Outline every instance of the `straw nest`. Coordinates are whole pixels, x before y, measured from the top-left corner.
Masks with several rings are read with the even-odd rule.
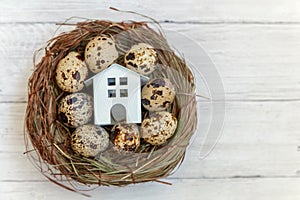
[[[137,183],[152,181],[167,183],[159,180],[168,176],[173,173],[175,168],[183,161],[187,147],[196,127],[197,120],[194,77],[183,58],[172,50],[158,25],[155,30],[145,22],[114,22],[98,20],[62,25],[75,25],[74,30],[60,35],[50,40],[45,48],[45,53],[38,64],[35,64],[35,69],[29,80],[28,103],[25,122],[26,129],[25,133],[26,153],[38,169],[50,180],[61,186],[74,191],[79,191],[78,182],[85,185],[122,186]],[[144,42],[153,46],[158,54],[159,68],[150,77],[167,77],[175,86],[177,92],[175,101],[169,111],[177,117],[178,123],[175,135],[164,145],[157,147],[142,142],[140,147],[135,153],[128,153],[118,152],[111,148],[104,152],[96,159],[79,156],[73,152],[70,143],[70,138],[74,129],[68,128],[59,121],[57,110],[59,100],[67,94],[59,89],[55,82],[55,72],[58,62],[71,51],[76,51],[82,54],[85,46],[91,38],[103,34],[115,37],[118,50],[121,55],[117,62],[122,65],[122,56],[134,43]],[[69,187],[66,183],[72,184]]]

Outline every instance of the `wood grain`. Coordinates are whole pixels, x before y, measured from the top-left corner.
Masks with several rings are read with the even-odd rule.
[[[291,101],[300,100],[299,64],[300,58],[298,53],[300,48],[300,26],[296,25],[197,25],[185,25],[165,24],[163,27],[167,30],[175,31],[190,38],[200,45],[208,54],[219,72],[224,84],[227,101],[279,101],[284,100]],[[23,102],[27,100],[27,92],[25,88],[28,78],[32,72],[32,60],[33,52],[43,46],[48,39],[52,37],[58,26],[51,24],[6,24],[0,26],[0,61],[2,64],[2,72],[0,75],[0,102],[8,102],[12,101]],[[186,56],[193,55],[193,51],[187,51],[191,48],[187,46],[181,52],[185,52]],[[201,71],[201,61],[195,65]],[[174,46],[179,45],[179,42],[173,40]]]
[[[300,102],[261,102],[227,102],[227,116],[222,137],[213,152],[206,159],[201,159],[199,151],[203,141],[201,129],[206,126],[208,122],[205,117],[200,120],[198,135],[193,141],[187,152],[186,158],[179,170],[170,178],[232,178],[249,176],[250,177],[299,177],[300,163],[300,155],[298,149],[300,138],[299,132],[300,126],[297,122],[300,116]],[[23,133],[23,121],[25,104],[20,104],[2,103],[0,106],[1,113],[11,113],[8,115],[2,115],[0,118],[1,123],[0,160],[10,160],[2,164],[2,169],[0,172],[0,181],[26,181],[45,180],[38,175],[36,170],[22,153],[24,152]],[[17,170],[16,166],[24,166]]]
[[[207,102],[199,101],[199,111],[200,115],[198,132],[188,150],[182,166],[171,176],[166,181],[173,183],[172,187],[153,183],[140,184],[121,188],[100,188],[90,193],[94,198],[109,199],[178,199],[230,200],[275,199],[294,200],[300,198],[299,188],[300,184],[300,125],[298,121],[300,117],[300,70],[299,66],[300,36],[300,2],[296,0],[245,0],[241,1],[227,0],[188,0],[184,1],[174,0],[156,1],[146,0],[142,1],[96,0],[61,0],[45,1],[29,0],[25,1],[13,0],[3,0],[0,4],[0,131],[0,158],[1,162],[0,179],[0,199],[84,199],[80,195],[69,192],[48,181],[37,171],[23,154],[25,150],[23,138],[23,124],[27,98],[26,86],[28,78],[32,72],[32,55],[35,50],[43,46],[48,39],[52,37],[57,27],[54,23],[63,21],[72,16],[116,20],[131,19],[132,15],[110,11],[106,8],[111,6],[126,10],[131,10],[151,16],[160,21],[165,29],[183,34],[196,42],[203,48],[214,63],[221,76],[224,85],[226,98],[226,116],[222,135],[215,148],[207,158],[201,159],[199,151],[202,145],[209,120],[209,108]],[[197,56],[188,44],[182,50],[187,56]],[[206,63],[201,62],[195,64],[200,69]],[[173,45],[181,46],[181,42],[172,40]],[[204,92],[200,86],[197,93]],[[134,19],[144,19],[135,16]],[[65,30],[73,27],[64,27]]]
[[[218,199],[227,200],[254,200],[272,199],[281,200],[295,200],[300,198],[299,190],[300,180],[299,178],[281,178],[271,179],[267,178],[263,179],[259,178],[243,178],[239,179],[208,179],[203,180],[199,179],[172,180],[165,180],[172,183],[172,186],[168,186],[154,183],[139,184],[121,188],[110,187],[112,188],[103,187],[88,193],[93,197],[89,199],[138,199],[150,200],[159,198],[171,200],[176,200],[180,199],[191,200],[197,199],[214,200]],[[88,199],[74,193],[69,192],[49,182],[22,182],[8,182],[0,183],[0,199],[7,199],[16,200],[23,199],[70,199],[77,200]]]
[[[245,0],[241,1],[223,0],[189,0],[155,1],[149,0],[137,1],[101,0],[103,1],[93,0],[87,0],[83,2],[79,0],[63,0],[43,1],[29,0],[25,1],[13,0],[5,0],[1,2],[0,13],[0,22],[4,23],[17,22],[40,22],[38,23],[63,21],[72,16],[76,16],[92,18],[125,19],[131,16],[107,11],[110,6],[125,10],[131,10],[151,16],[161,21],[172,21],[188,23],[256,23],[260,24],[269,23],[281,23],[285,22],[292,23],[300,23],[300,17],[299,12],[300,4],[298,0],[287,0],[283,1],[279,0]]]

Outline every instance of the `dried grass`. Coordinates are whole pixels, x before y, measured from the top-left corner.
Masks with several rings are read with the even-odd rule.
[[[193,75],[183,59],[172,50],[164,36],[160,30],[156,31],[146,23],[133,21],[127,22],[114,22],[98,20],[62,25],[76,25],[75,29],[67,33],[63,33],[49,41],[45,49],[45,54],[39,63],[35,65],[35,69],[29,81],[28,102],[25,121],[26,127],[25,139],[27,151],[26,153],[31,159],[35,165],[48,179],[61,186],[73,191],[80,191],[77,182],[87,185],[93,184],[107,186],[119,186],[150,181],[165,182],[157,180],[169,176],[184,159],[186,149],[195,130],[197,121],[195,90]],[[143,143],[138,152],[132,153],[117,152],[112,148],[102,154],[97,159],[85,158],[74,154],[70,146],[70,136],[73,130],[66,127],[58,120],[57,111],[58,102],[66,94],[57,87],[54,80],[56,65],[69,52],[74,50],[82,53],[87,42],[93,37],[102,34],[115,36],[119,52],[123,54],[134,44],[138,42],[145,42],[155,47],[157,51],[161,67],[153,73],[153,77],[168,77],[175,85],[177,93],[176,101],[170,111],[178,118],[178,127],[176,133],[167,144],[158,148]],[[118,62],[122,65],[122,55]]]

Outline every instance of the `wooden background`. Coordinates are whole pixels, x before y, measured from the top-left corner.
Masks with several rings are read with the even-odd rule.
[[[185,34],[200,44],[206,50],[218,69],[224,85],[226,97],[226,116],[223,133],[217,145],[210,155],[204,159],[199,159],[199,145],[195,141],[189,149],[184,163],[177,172],[166,180],[174,184],[170,186],[153,183],[134,185],[122,188],[110,188],[102,187],[89,193],[95,199],[175,199],[230,200],[291,199],[295,200],[300,198],[300,69],[300,1],[294,0],[176,0],[155,1],[151,0],[138,1],[92,0],[55,0],[49,1],[27,0],[1,0],[0,5],[0,156],[0,199],[29,199],[83,199],[84,197],[65,190],[46,180],[33,166],[24,155],[23,129],[24,113],[27,101],[26,86],[28,77],[32,72],[32,53],[52,37],[57,27],[55,22],[62,22],[71,16],[79,16],[93,18],[109,18],[108,14],[102,11],[110,6],[132,10],[152,16],[161,22],[164,28]]]

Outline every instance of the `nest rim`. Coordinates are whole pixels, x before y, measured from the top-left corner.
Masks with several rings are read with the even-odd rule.
[[[75,29],[69,32],[63,33],[49,40],[45,48],[45,53],[39,63],[35,65],[34,71],[28,82],[28,102],[25,119],[25,138],[26,154],[43,175],[53,182],[72,191],[76,191],[80,190],[76,183],[80,183],[84,185],[111,186],[124,186],[129,184],[146,182],[151,181],[166,183],[158,179],[165,178],[173,173],[177,169],[184,159],[186,149],[188,146],[197,126],[197,107],[195,91],[194,77],[189,67],[185,62],[184,58],[177,55],[175,51],[170,47],[161,30],[155,31],[145,22],[129,21],[131,22],[113,22],[105,20],[93,20],[74,24]],[[80,52],[82,51],[82,45],[90,39],[100,34],[104,34],[113,35],[122,31],[126,31],[130,30],[134,36],[141,33],[136,33],[136,29],[142,30],[140,37],[145,39],[149,43],[154,41],[146,39],[148,33],[159,42],[152,44],[156,50],[158,46],[163,44],[166,51],[158,51],[158,55],[162,66],[155,76],[159,75],[174,80],[179,96],[176,97],[178,106],[173,106],[170,112],[176,115],[178,122],[178,126],[175,135],[169,140],[168,144],[157,149],[153,147],[150,152],[140,153],[117,153],[115,161],[122,157],[131,160],[131,165],[113,162],[104,156],[99,160],[84,157],[74,154],[70,154],[70,147],[69,140],[71,131],[58,120],[56,113],[57,102],[66,94],[57,87],[54,80],[56,64],[69,52],[73,50]],[[70,183],[71,187],[67,186],[61,181],[66,180]],[[182,81],[180,76],[184,77],[186,81]],[[170,66],[174,70],[168,70]]]

